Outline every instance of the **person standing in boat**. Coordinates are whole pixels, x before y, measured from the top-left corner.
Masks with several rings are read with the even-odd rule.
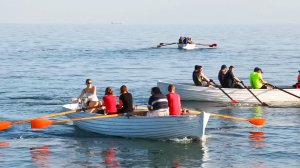
[[[241,80],[235,76],[234,75],[235,68],[234,66],[230,66],[229,69],[224,76],[224,88],[245,88],[240,84]]]
[[[85,95],[87,99],[87,106],[92,109],[90,109],[91,112],[95,110],[98,106],[101,106],[101,102],[99,102],[99,101],[96,94],[96,86],[93,86],[92,84],[92,80],[90,79],[86,79],[86,86],[87,84],[86,88],[83,89],[79,97],[77,98],[79,99],[83,98]]]
[[[148,111],[147,116],[167,116],[169,115],[168,102],[167,97],[161,93],[160,89],[157,87],[153,87],[151,90],[151,95],[148,101],[148,105],[149,113]]]
[[[297,77],[298,82],[294,85],[292,86],[297,89],[300,88],[300,70],[298,71],[299,75],[298,73],[298,79]]]
[[[198,86],[206,86],[204,87],[210,86],[210,79],[209,79],[204,75],[202,66],[199,65],[195,65],[195,70],[193,72],[193,80],[195,85]]]
[[[265,81],[264,80],[262,76],[262,72],[263,73],[261,69],[257,67],[255,67],[253,72],[250,73],[250,78],[249,76],[250,83],[253,89],[265,89],[269,88],[267,86],[267,82]]]
[[[128,113],[133,112],[133,103],[132,94],[128,92],[127,86],[126,85],[122,85],[120,88],[120,92],[121,94],[119,98],[118,113]]]
[[[113,89],[111,87],[107,87],[105,90],[105,96],[103,98],[103,105],[105,105],[106,109],[105,107],[105,112],[108,114],[116,114],[117,112],[117,98],[113,93]]]
[[[218,79],[221,85],[221,87],[224,87],[225,86],[225,82],[224,77],[227,71],[227,66],[226,65],[222,65],[218,75]]]
[[[168,86],[168,89],[169,93],[165,96],[167,96],[169,111],[169,115],[180,115],[182,114],[181,103],[180,95],[176,93],[175,92],[175,86],[172,84]]]

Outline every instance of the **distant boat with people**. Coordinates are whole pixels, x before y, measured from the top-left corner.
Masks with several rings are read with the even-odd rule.
[[[217,46],[217,44],[213,43],[212,44],[204,43],[196,43],[192,41],[190,37],[183,37],[181,36],[178,41],[179,42],[167,43],[160,43],[158,46],[157,44],[157,48],[160,48],[166,46],[173,45],[177,44],[178,45],[178,49],[188,50],[192,50],[198,47],[199,46],[201,46],[201,48],[205,47],[206,48],[216,48]]]
[[[215,102],[229,103],[228,97],[219,89],[216,87],[210,87],[196,86],[192,83],[175,83],[176,89],[182,100],[191,101]],[[300,102],[298,97],[300,97],[300,89],[296,89],[291,86],[280,86],[276,89],[250,89],[257,98],[263,102],[267,104],[276,106],[278,105],[299,106]],[[226,94],[233,98],[232,99],[236,100],[240,103],[255,104],[261,104],[257,100],[247,89],[231,88],[222,88]],[[157,85],[161,90],[164,94],[168,93],[168,88],[169,82],[157,81]],[[292,94],[285,93],[287,92]],[[294,96],[290,94],[296,95]]]

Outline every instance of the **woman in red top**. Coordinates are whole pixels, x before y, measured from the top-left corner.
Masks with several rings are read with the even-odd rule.
[[[107,87],[105,91],[105,96],[103,98],[103,105],[107,106],[106,107],[106,113],[109,114],[116,114],[117,112],[117,97],[113,95],[113,91],[111,87]]]
[[[169,85],[168,89],[169,93],[167,95],[169,110],[169,115],[180,115],[182,114],[181,110],[182,112],[181,106],[181,102],[179,94],[175,93],[175,86],[171,84],[172,85]]]
[[[300,70],[298,71],[299,75],[298,73],[298,79],[297,77],[298,81],[294,86],[296,89],[300,88]]]

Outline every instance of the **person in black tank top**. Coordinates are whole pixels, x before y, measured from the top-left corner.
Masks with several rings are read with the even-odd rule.
[[[133,103],[132,94],[128,92],[127,86],[123,85],[120,88],[120,92],[121,94],[119,98],[119,107],[118,112],[121,113],[128,113],[133,112]]]

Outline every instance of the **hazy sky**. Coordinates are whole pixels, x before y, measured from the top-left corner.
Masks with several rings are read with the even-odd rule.
[[[200,24],[282,24],[291,23],[300,24],[300,0],[0,0],[0,23],[50,23],[67,24],[71,23],[78,24],[104,24],[114,22],[122,22],[128,24],[179,24],[183,23]]]

